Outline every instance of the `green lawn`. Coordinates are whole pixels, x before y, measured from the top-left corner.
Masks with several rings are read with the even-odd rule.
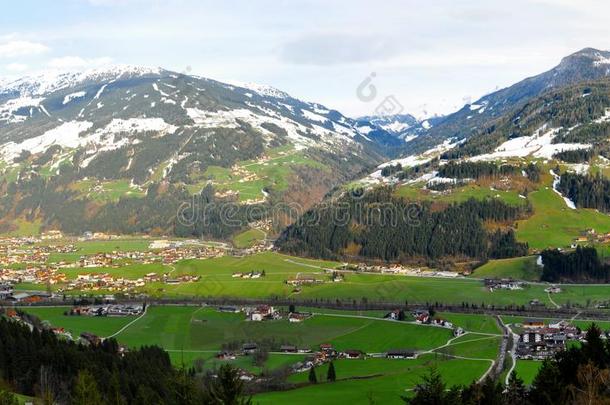
[[[65,261],[72,262],[77,261],[81,256],[102,253],[108,253],[114,251],[148,251],[152,239],[132,238],[120,238],[122,239],[104,240],[96,240],[75,242],[74,244],[78,251],[70,253],[52,253],[47,261],[51,262]]]
[[[482,333],[500,334],[501,331],[494,317],[488,315],[470,314],[448,313],[443,312],[435,314],[435,317],[447,320],[458,326],[462,327],[466,331]]]
[[[523,257],[495,260],[491,260],[482,266],[477,268],[471,276],[478,278],[510,278],[529,281],[539,281],[542,271],[541,267],[536,264],[537,256],[526,256],[528,257]]]
[[[148,314],[116,337],[119,341],[133,347],[155,344],[171,350],[218,350],[222,344],[231,341],[241,342],[271,339],[280,344],[288,344],[315,349],[322,343],[331,343],[339,349],[357,349],[369,352],[380,352],[396,347],[419,349],[426,349],[443,344],[452,336],[449,330],[388,321],[317,315],[301,323],[293,324],[285,320],[262,322],[247,322],[243,314],[232,314],[220,313],[211,308],[191,307],[150,307]],[[384,339],[370,339],[377,334],[383,335]]]

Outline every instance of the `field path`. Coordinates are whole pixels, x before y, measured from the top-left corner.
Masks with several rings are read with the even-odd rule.
[[[149,305],[146,305],[146,306],[142,314],[124,326],[112,335],[105,337],[105,339],[112,338],[118,335],[135,323],[135,322],[139,320],[146,315]]]
[[[559,305],[552,299],[551,294],[550,292],[547,292],[547,295],[550,302],[557,308],[561,308],[561,306]]]

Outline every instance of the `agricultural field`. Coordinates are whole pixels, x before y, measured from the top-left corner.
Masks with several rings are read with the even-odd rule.
[[[483,361],[456,359],[449,359],[441,355],[428,354],[413,360],[392,360],[378,359],[356,360],[342,360],[335,363],[337,381],[333,383],[325,382],[326,372],[326,367],[321,367],[318,371],[319,383],[288,391],[267,393],[255,396],[254,401],[261,404],[334,404],[338,403],[363,404],[375,403],[386,404],[404,404],[400,396],[408,396],[411,390],[420,382],[422,377],[428,374],[431,367],[435,367],[449,385],[462,384],[468,384],[477,379],[489,368],[489,362]],[[293,377],[302,381],[307,375],[300,375]]]
[[[433,365],[449,383],[467,384],[482,377],[497,354],[500,337],[493,318],[484,315],[438,314],[465,328],[472,326],[474,330],[456,339],[448,329],[405,322],[383,320],[381,312],[356,315],[349,311],[342,313],[318,309],[319,314],[296,325],[284,320],[251,322],[245,320],[244,314],[222,313],[212,308],[195,306],[151,306],[143,316],[138,318],[82,317],[63,315],[69,307],[39,308],[23,308],[28,312],[53,325],[64,327],[76,337],[85,330],[103,336],[113,336],[122,344],[132,347],[147,345],[159,345],[168,351],[175,365],[191,365],[196,359],[208,369],[227,362],[254,373],[282,368],[303,360],[305,355],[295,354],[271,353],[263,366],[255,366],[249,356],[240,356],[230,361],[217,360],[214,356],[226,342],[270,341],[317,349],[321,343],[329,343],[339,350],[356,349],[369,353],[382,353],[390,349],[403,348],[416,349],[425,353],[412,360],[394,360],[379,358],[335,361],[338,381],[332,384],[324,384],[327,365],[317,368],[320,384],[282,392],[257,395],[255,401],[259,403],[311,403],[311,398],[319,398],[322,403],[333,403],[342,394],[361,402],[367,396],[383,403],[400,403],[400,395],[407,395]],[[307,382],[307,373],[292,374],[287,381],[300,385]],[[454,359],[445,355],[466,357]]]
[[[226,256],[217,258],[185,260],[168,267],[158,264],[136,264],[113,268],[63,269],[70,279],[80,272],[97,273],[111,273],[135,280],[149,272],[164,272],[173,271],[174,275],[200,275],[199,281],[177,284],[165,284],[161,282],[152,282],[136,290],[154,297],[186,298],[199,297],[239,297],[260,299],[274,297],[301,299],[342,300],[360,302],[365,296],[368,301],[382,300],[387,301],[416,303],[424,305],[437,302],[459,305],[465,302],[480,305],[528,305],[531,300],[536,299],[548,306],[554,306],[544,289],[549,285],[542,283],[530,283],[521,290],[498,290],[491,292],[485,288],[482,281],[474,278],[457,278],[425,277],[360,273],[346,273],[343,282],[331,282],[329,272],[342,264],[335,262],[298,258],[270,252],[242,257]],[[571,284],[562,286],[562,292],[551,297],[556,303],[589,306],[599,303],[605,303],[610,295],[610,285],[594,285]],[[148,248],[148,240],[117,240],[84,245],[79,252],[53,255],[51,260],[76,261],[82,253],[104,250]],[[304,285],[297,291],[285,282],[300,277],[311,277],[322,281],[313,285]],[[488,264],[487,271],[499,274],[510,274],[511,261]],[[266,275],[257,279],[234,278],[232,273],[264,270]],[[46,289],[45,285],[19,284],[15,288],[23,290],[35,290]],[[69,291],[68,294],[107,294],[108,291]],[[512,259],[516,262],[533,260],[528,258]],[[474,273],[474,277],[483,277],[478,271]],[[54,285],[55,290],[62,285]]]

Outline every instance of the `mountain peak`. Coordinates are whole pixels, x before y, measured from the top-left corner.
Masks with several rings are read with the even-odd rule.
[[[590,48],[585,48],[563,58],[559,66],[557,67],[567,67],[576,65],[578,67],[582,67],[581,65],[584,63],[592,63],[595,67],[602,65],[610,64],[610,52],[596,49],[588,47]]]

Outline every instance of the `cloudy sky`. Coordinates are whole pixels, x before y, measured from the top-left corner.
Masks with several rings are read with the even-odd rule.
[[[50,70],[86,69],[111,63],[159,66],[178,71],[190,70],[196,74],[221,80],[248,81],[271,85],[302,99],[320,102],[352,116],[370,114],[385,97],[393,95],[406,111],[418,114],[448,113],[486,93],[553,67],[566,55],[585,47],[610,49],[610,3],[604,0],[420,0],[334,0],[237,0],[217,1],[195,0],[62,0],[48,1],[21,0],[2,3],[0,11],[0,80]],[[358,86],[368,77],[376,90],[376,97],[357,97]]]

